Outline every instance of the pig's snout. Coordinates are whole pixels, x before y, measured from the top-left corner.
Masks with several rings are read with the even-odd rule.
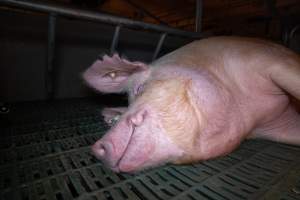
[[[110,159],[107,158],[110,158],[113,154],[114,148],[113,150],[113,145],[108,141],[99,140],[92,146],[92,150],[94,154],[97,158],[106,162]],[[107,163],[111,166],[113,166],[115,164],[113,163]]]

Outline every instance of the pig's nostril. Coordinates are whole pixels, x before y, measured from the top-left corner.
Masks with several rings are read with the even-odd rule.
[[[110,155],[113,148],[112,149],[112,144],[109,142],[105,141],[105,142],[100,141],[98,142],[93,146],[93,150],[96,156],[100,159],[102,159]]]
[[[99,148],[98,152],[99,156],[103,157],[105,154],[105,148],[104,150],[103,146]]]
[[[99,156],[100,157],[104,157],[106,153],[106,149],[104,144],[101,142],[96,142],[98,143],[94,144],[93,149],[94,152],[97,157]]]

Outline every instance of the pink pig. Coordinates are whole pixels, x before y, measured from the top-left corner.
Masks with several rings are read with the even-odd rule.
[[[106,135],[95,143],[92,148],[96,157],[102,160],[113,170],[117,172],[130,172],[169,162],[178,164],[195,162],[209,159],[228,154],[236,148],[244,139],[253,138],[263,138],[291,144],[300,144],[300,116],[290,102],[289,95],[300,100],[300,57],[282,46],[258,39],[231,37],[215,37],[193,42],[181,48],[162,57],[149,65],[139,62],[131,62],[121,58],[116,54],[111,57],[105,55],[102,60],[98,60],[83,74],[84,78],[89,85],[100,92],[109,93],[128,92],[130,104],[128,109],[120,108],[109,108],[102,110],[106,121],[110,123],[117,121]]]

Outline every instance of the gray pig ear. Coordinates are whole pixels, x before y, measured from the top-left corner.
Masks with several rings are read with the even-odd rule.
[[[141,62],[131,62],[125,59],[120,58],[118,54],[114,54],[114,55],[110,57],[106,55],[103,56],[101,61],[100,59],[94,62],[91,67],[90,67],[83,73],[83,77],[87,84],[101,92],[108,93],[117,93],[122,91],[125,89],[128,79],[132,74],[140,72],[148,69],[147,65]]]

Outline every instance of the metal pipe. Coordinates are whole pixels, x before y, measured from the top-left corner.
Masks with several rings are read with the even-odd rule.
[[[285,46],[289,46],[289,40],[290,36],[289,38],[290,34],[289,31],[287,27],[283,27],[282,30],[283,28],[282,33],[282,39],[283,43]]]
[[[295,26],[289,31],[290,30],[285,30],[285,32],[283,34],[283,40],[284,44],[288,47],[290,47],[290,43],[291,39],[295,36],[294,35],[299,28],[300,28],[300,24],[299,24]]]
[[[54,62],[55,56],[54,58],[55,50],[55,43],[56,23],[56,14],[52,13],[49,14],[48,23],[48,33],[47,52],[47,59],[46,78],[45,76],[46,82],[46,89],[48,98],[51,99],[53,98],[55,93],[54,78],[55,74],[54,73]]]
[[[196,0],[196,14],[195,27],[195,31],[199,33],[201,32],[202,26],[202,12],[203,4],[202,0]]]
[[[147,23],[133,20],[126,18],[119,17],[97,12],[89,11],[84,11],[79,9],[66,7],[64,6],[51,4],[43,2],[34,1],[16,0],[0,0],[0,4],[3,5],[16,7],[28,9],[43,12],[51,13],[55,13],[58,15],[80,19],[83,19],[91,21],[100,22],[116,25],[125,25],[131,28],[141,28],[147,30],[151,30],[159,32],[165,32],[171,35],[175,35],[184,37],[193,38],[201,38],[200,34],[196,32],[191,32],[169,27],[168,26],[152,24]]]
[[[152,59],[153,62],[157,57],[161,49],[163,43],[167,35],[167,33],[163,33],[163,35],[162,33],[158,42],[154,53]]]
[[[110,53],[113,54],[115,51],[118,44],[119,36],[119,34],[121,26],[119,25],[117,26],[116,26],[113,38],[110,49]]]
[[[295,32],[300,28],[300,24],[299,24],[295,26],[294,26],[292,30],[290,32],[289,36],[289,40],[293,37],[294,37]]]

